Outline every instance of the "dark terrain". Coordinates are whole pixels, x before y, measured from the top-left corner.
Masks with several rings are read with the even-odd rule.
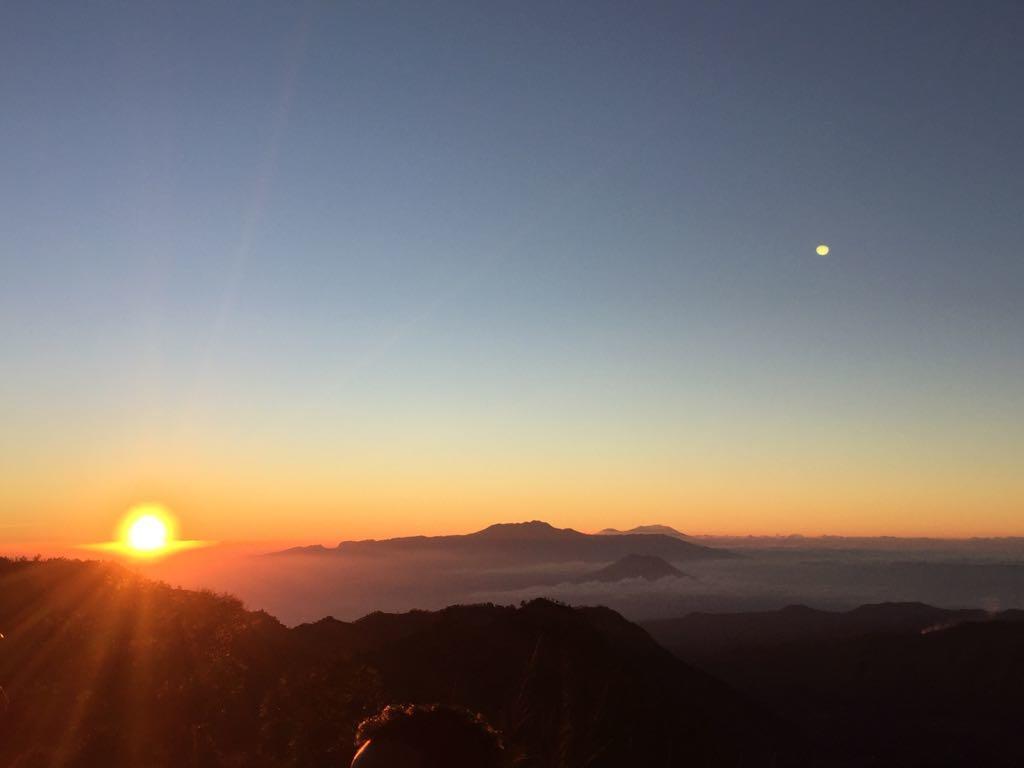
[[[732,614],[694,614],[678,619],[644,623],[654,638],[683,658],[736,687],[808,733],[854,757],[855,765],[904,766],[1024,766],[1024,745],[1017,736],[1024,699],[1024,611],[947,610],[917,603],[868,605],[841,614],[796,605],[778,611]]]
[[[439,702],[464,705],[481,712],[505,735],[513,765],[559,768],[594,766],[1017,766],[1024,764],[1024,745],[1016,737],[1024,692],[1024,613],[942,609],[920,604],[880,604],[841,613],[799,607],[744,614],[695,614],[638,627],[606,608],[573,608],[540,598],[514,607],[478,605],[396,614],[374,613],[351,623],[328,618],[289,629],[267,613],[248,611],[233,597],[179,589],[144,579],[118,566],[81,561],[0,561],[0,766],[347,766],[357,722],[390,702]]]
[[[540,599],[518,607],[469,606],[403,614],[372,614],[351,624],[330,619],[289,629],[265,613],[247,611],[233,598],[172,588],[140,578],[121,568],[87,561],[0,561],[0,682],[8,701],[0,723],[0,766],[348,766],[357,722],[387,703],[413,701],[461,704],[482,712],[504,735],[517,766],[723,766],[764,765],[781,756],[789,736],[775,718],[709,676],[672,657],[638,627],[605,608],[575,609]]]

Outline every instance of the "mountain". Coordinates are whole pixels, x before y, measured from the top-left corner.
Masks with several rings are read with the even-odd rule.
[[[331,550],[319,543],[314,545],[296,546],[273,553],[271,554],[292,555],[315,555],[328,554]]]
[[[767,764],[782,755],[790,734],[777,720],[710,676],[676,659],[639,628],[606,608],[576,609],[540,599],[515,607],[479,605],[397,614],[374,613],[352,623],[327,619],[289,629],[265,613],[248,611],[234,598],[155,584],[117,566],[77,561],[0,561],[0,703],[0,765],[21,766],[253,766],[347,766],[352,757],[354,729],[359,721],[389,703],[413,701],[458,704],[480,711],[502,732],[516,765],[528,768],[640,765],[730,766]]]
[[[545,522],[535,521],[497,524],[466,535],[404,537],[380,540],[344,541],[332,548],[317,547],[297,548],[262,556],[246,569],[253,578],[237,580],[227,585],[240,594],[250,594],[254,584],[270,597],[261,597],[261,604],[273,606],[276,614],[288,623],[308,622],[326,614],[350,621],[375,610],[404,611],[413,608],[438,608],[453,604],[547,596],[549,586],[572,583],[580,576],[632,554],[658,558],[684,569],[690,562],[737,557],[728,551],[661,534],[595,535],[557,528]]]
[[[644,627],[681,658],[724,680],[826,744],[851,757],[851,765],[892,766],[1024,766],[1024,744],[1019,738],[1020,691],[1024,690],[1024,611],[990,613],[978,610],[949,610],[917,603],[867,605],[842,614],[795,606],[778,611],[743,614],[695,614],[675,620],[647,622]]]
[[[419,536],[377,540],[343,541],[335,549],[311,550],[303,548],[285,550],[286,554],[339,555],[369,558],[392,557],[398,556],[495,564],[557,563],[562,562],[610,562],[632,554],[660,557],[671,562],[704,559],[732,557],[731,552],[699,545],[662,533],[585,534],[571,529],[558,529],[541,520],[519,523],[497,524],[471,534],[428,537]]]
[[[233,597],[168,587],[114,565],[75,561],[0,561],[0,766],[172,766],[331,767],[348,765],[356,723],[386,704],[409,701],[460,704],[479,711],[503,733],[513,764],[527,768],[651,766],[867,766],[900,768],[1024,765],[1024,743],[1019,738],[1020,693],[1024,688],[1024,611],[947,610],[917,603],[867,605],[841,614],[801,606],[750,614],[700,614],[648,625],[676,654],[661,647],[645,630],[606,608],[573,608],[543,599],[512,606],[468,605],[398,614],[372,613],[350,623],[327,618],[289,629],[267,613],[248,611]],[[498,537],[523,529],[498,529]]]
[[[918,603],[884,603],[863,606],[846,612],[817,610],[803,605],[795,605],[774,611],[738,613],[693,613],[681,618],[648,621],[643,625],[660,643],[687,658],[701,658],[709,648],[716,654],[729,650],[739,650],[790,642],[813,641],[820,642],[835,641],[882,633],[916,633],[966,622],[987,620],[992,615],[982,610],[963,609],[949,610]]]
[[[598,531],[596,535],[637,535],[642,534],[646,535],[655,534],[670,536],[677,538],[684,539],[688,538],[685,534],[669,526],[668,525],[649,525],[637,526],[626,531],[622,531],[612,528],[608,528]]]
[[[457,702],[484,713],[510,740],[527,765],[604,766],[651,763],[666,753],[678,754],[692,765],[737,765],[771,758],[777,724],[712,679],[675,660],[638,628],[605,608],[576,609],[537,599],[518,608],[491,606],[455,606],[439,611],[396,615],[374,614],[343,628],[340,621],[307,633],[305,640],[319,647],[352,628],[362,636],[363,649],[356,658],[378,672],[380,684],[394,700]]]
[[[668,577],[683,577],[687,575],[661,558],[653,556],[632,554],[624,557],[607,566],[587,575],[578,578],[577,582],[616,582],[628,579],[640,578],[649,581],[654,581]]]

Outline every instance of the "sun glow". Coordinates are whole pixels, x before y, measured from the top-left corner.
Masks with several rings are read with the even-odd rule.
[[[168,530],[166,524],[156,516],[147,514],[138,518],[131,526],[128,532],[127,542],[131,548],[143,552],[150,552],[164,548],[167,544],[168,538]]]
[[[168,510],[157,504],[144,504],[132,508],[121,523],[119,540],[126,552],[138,556],[153,556],[163,554],[170,550],[175,543],[176,523]]]
[[[115,541],[91,546],[138,558],[155,558],[185,550],[208,545],[212,542],[182,540],[177,538],[178,528],[176,518],[162,505],[151,503],[145,503],[134,507],[122,518]]]
[[[178,539],[178,522],[170,511],[161,505],[152,502],[133,506],[124,516],[119,523],[115,540],[92,544],[82,544],[83,548],[103,551],[138,559],[154,559],[192,549],[210,546],[216,543],[211,541],[190,540]]]

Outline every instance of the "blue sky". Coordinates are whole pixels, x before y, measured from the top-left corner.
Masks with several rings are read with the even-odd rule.
[[[382,457],[375,471],[415,487],[420,457],[449,456],[435,470],[476,491],[449,525],[490,517],[486,502],[517,481],[536,486],[529,502],[597,527],[635,513],[688,519],[686,482],[711,488],[730,471],[755,478],[746,514],[735,499],[699,526],[859,530],[857,509],[823,510],[824,494],[772,488],[779,461],[830,477],[835,495],[883,476],[871,519],[878,524],[912,507],[910,529],[925,528],[933,500],[960,489],[938,515],[945,531],[964,515],[991,514],[978,530],[1008,531],[1024,497],[1014,466],[1022,453],[1024,338],[1022,235],[1024,14],[1018,3],[387,3],[88,3],[6,3],[0,11],[0,200],[5,235],[0,268],[2,451],[18,483],[0,503],[34,537],[66,521],[104,519],[123,503],[199,486],[186,503],[215,528],[219,508],[253,507],[249,495],[195,480],[219,460],[237,482],[286,465],[295,516],[320,532],[338,515],[355,515],[376,487],[362,475],[331,485],[329,469],[363,452]],[[564,466],[567,484],[584,487],[608,465],[621,472],[620,496],[649,483],[654,462],[662,501],[587,513],[587,495],[545,494],[544,466]],[[380,519],[415,528],[418,506],[395,498]],[[318,465],[315,502],[296,490]],[[819,241],[833,247],[827,259],[813,254]]]

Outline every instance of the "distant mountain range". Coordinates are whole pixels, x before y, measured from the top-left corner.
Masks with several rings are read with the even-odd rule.
[[[641,555],[661,558],[670,562],[731,557],[732,552],[700,545],[682,539],[680,534],[672,529],[646,530],[636,532],[588,534],[571,529],[558,529],[545,522],[535,520],[531,522],[496,524],[472,534],[439,536],[419,536],[377,540],[344,541],[332,549],[319,546],[294,548],[273,554],[304,555],[346,555],[354,557],[404,557],[449,558],[500,564],[579,562],[611,562],[630,555]]]
[[[682,539],[688,538],[687,535],[669,526],[656,524],[639,526],[623,531],[613,528],[608,528],[598,531],[596,535],[627,535],[640,534],[649,535],[653,534],[670,536]]]
[[[670,564],[663,559],[655,556],[632,554],[618,560],[611,564],[592,573],[577,578],[576,582],[617,582],[628,579],[643,579],[647,581],[655,581],[668,577],[686,577],[687,575]]]

